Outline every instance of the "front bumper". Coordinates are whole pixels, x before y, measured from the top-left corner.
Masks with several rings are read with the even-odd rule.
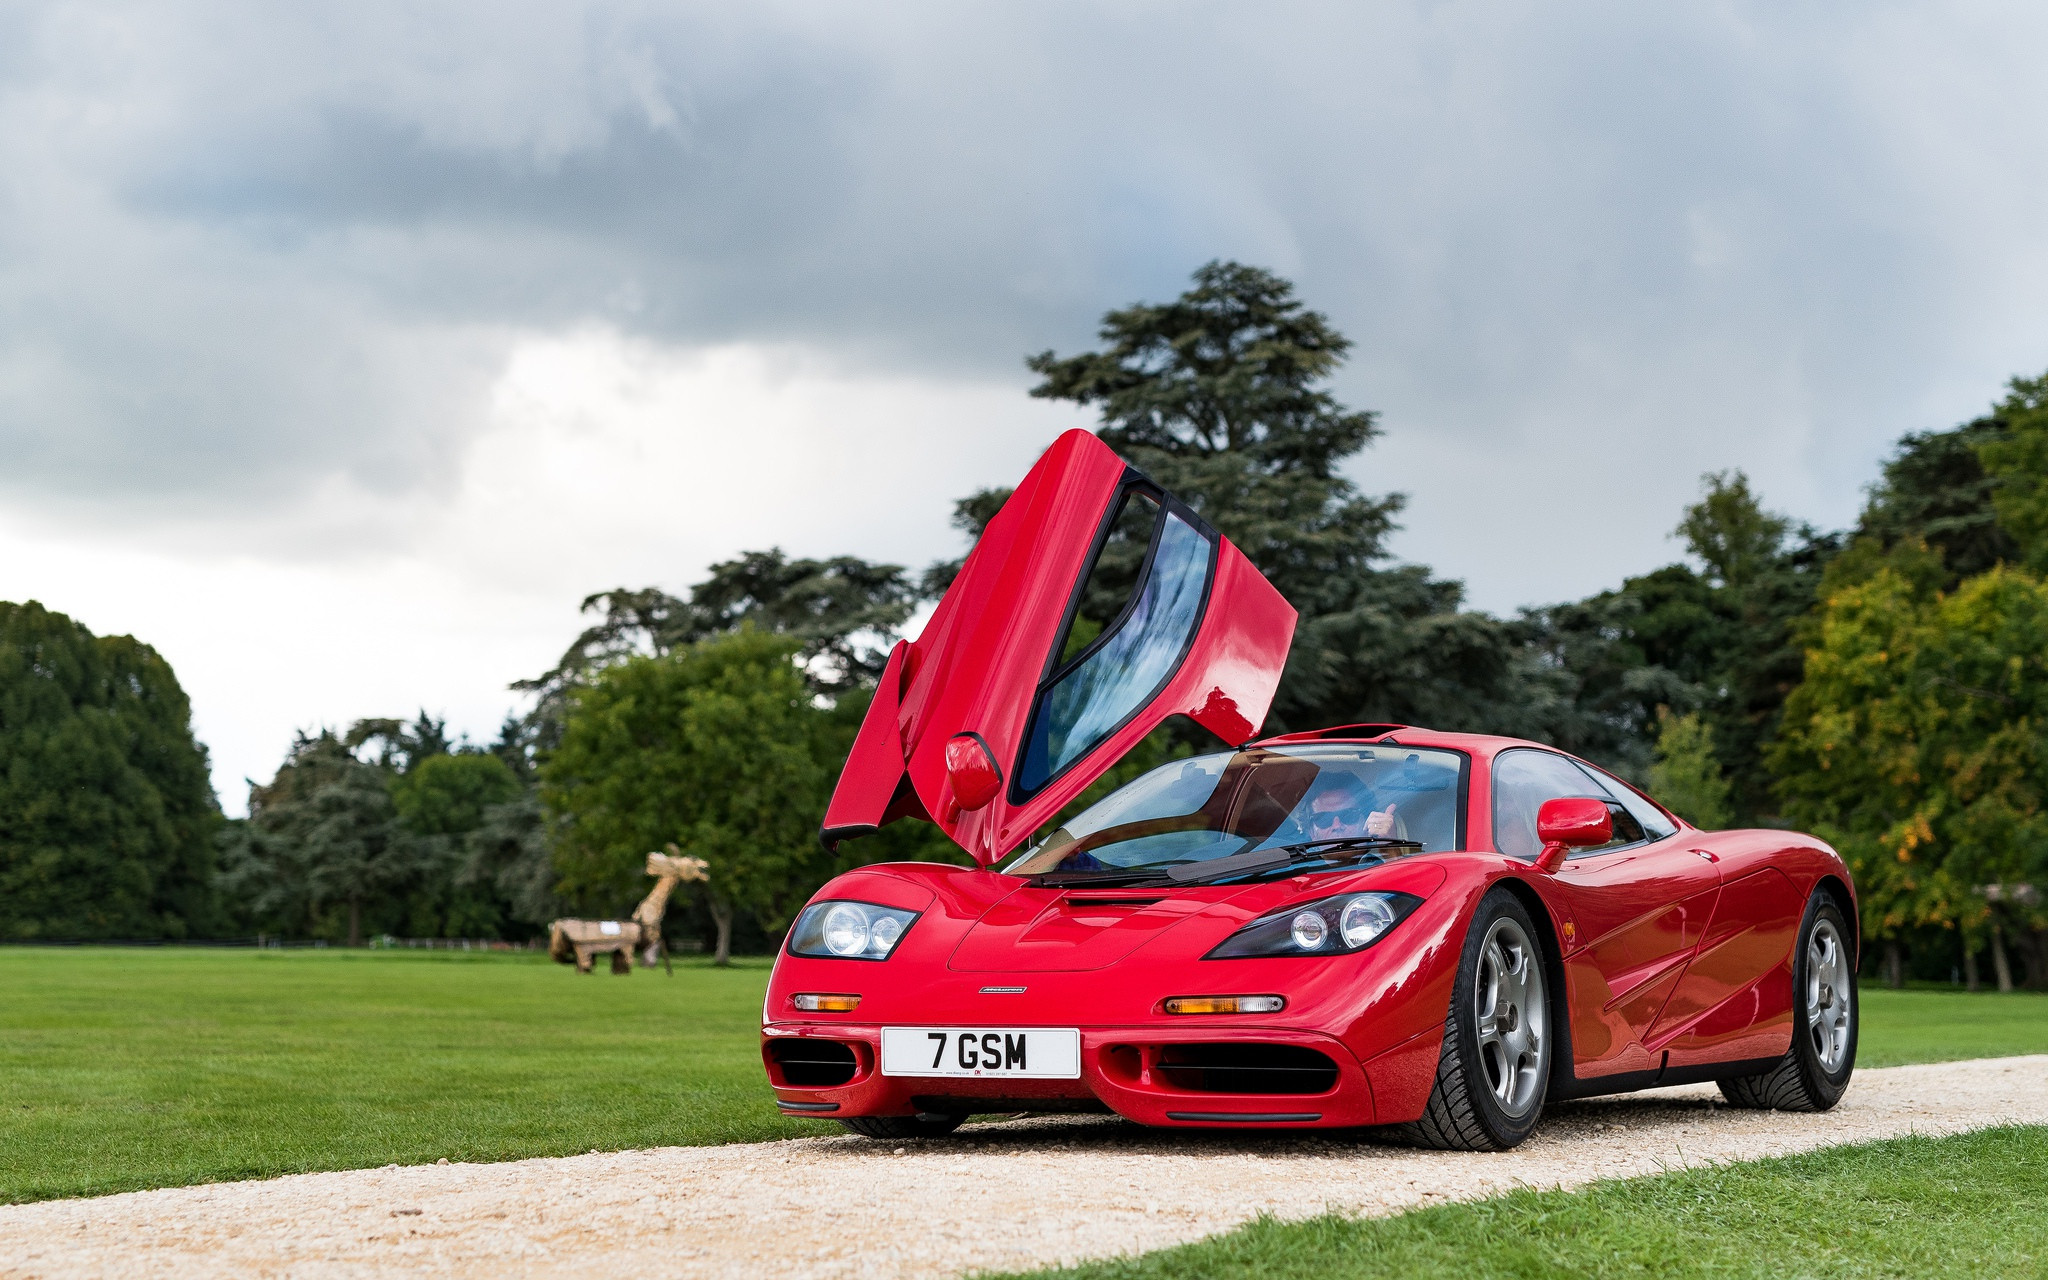
[[[763,1027],[763,1060],[779,1106],[787,1114],[830,1118],[970,1112],[1108,1110],[1141,1124],[1192,1128],[1225,1126],[1352,1127],[1377,1123],[1367,1070],[1339,1039],[1312,1032],[1247,1024],[1178,1026],[1138,1025],[1081,1028],[1081,1073],[1078,1079],[1050,1080],[983,1077],[889,1077],[880,1071],[879,1025],[778,1021]],[[1245,1092],[1232,1087],[1239,1078],[1228,1069],[1204,1069],[1174,1062],[1202,1052],[1191,1046],[1229,1046],[1255,1055],[1263,1045],[1313,1051],[1335,1067],[1333,1080],[1316,1079],[1314,1092]],[[784,1065],[785,1056],[812,1056],[823,1047],[806,1041],[845,1045],[854,1057],[850,1077],[836,1084],[794,1083]]]

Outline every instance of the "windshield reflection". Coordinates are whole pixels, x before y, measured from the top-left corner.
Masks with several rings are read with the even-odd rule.
[[[1451,751],[1383,744],[1304,743],[1217,753],[1168,763],[1149,772],[1068,821],[1041,844],[1026,850],[1004,870],[1014,875],[1127,876],[1134,872],[1158,872],[1247,852],[1324,841],[1379,839],[1414,842],[1391,853],[1444,851],[1458,847],[1458,796],[1464,756]]]

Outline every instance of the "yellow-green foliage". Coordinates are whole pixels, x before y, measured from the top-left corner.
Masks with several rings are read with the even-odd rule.
[[[2048,634],[2048,586],[2030,573],[2001,566],[1967,580],[1950,595],[1933,594],[1887,564],[1860,582],[1838,588],[1825,598],[1802,684],[1789,698],[1773,760],[1789,817],[1837,844],[1857,874],[1866,935],[1883,938],[1918,925],[1978,929],[1991,908],[1978,887],[2041,879],[2048,870],[2048,765],[2038,739],[2048,720],[2048,665],[2042,641]]]
[[[1731,821],[1730,788],[1715,750],[1711,728],[1697,711],[1680,717],[1660,708],[1660,728],[1657,744],[1657,758],[1650,771],[1650,792],[1688,821],[1705,830],[1723,829]]]

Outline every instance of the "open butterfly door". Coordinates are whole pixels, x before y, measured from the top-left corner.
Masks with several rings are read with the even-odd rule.
[[[1289,649],[1297,614],[1235,546],[1085,430],[1073,430],[1048,449],[989,525],[919,638],[896,645],[832,797],[821,834],[829,846],[907,815],[933,820],[985,867],[1013,850],[1170,715],[1188,715],[1233,746],[1252,739],[1267,713]]]

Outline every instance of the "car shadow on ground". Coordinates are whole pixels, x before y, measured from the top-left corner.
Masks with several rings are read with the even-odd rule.
[[[1152,1128],[1112,1115],[1026,1115],[978,1116],[951,1134],[936,1138],[896,1140],[887,1144],[931,1153],[948,1150],[1027,1154],[1067,1151],[1108,1155],[1245,1156],[1301,1157],[1311,1155],[1386,1156],[1426,1154],[1389,1129],[1334,1129]],[[1720,1129],[1767,1120],[1771,1113],[1730,1107],[1710,1086],[1683,1091],[1574,1100],[1547,1105],[1541,1124],[1519,1150],[1539,1150],[1552,1144],[1607,1138],[1649,1143],[1681,1138],[1705,1125]]]

